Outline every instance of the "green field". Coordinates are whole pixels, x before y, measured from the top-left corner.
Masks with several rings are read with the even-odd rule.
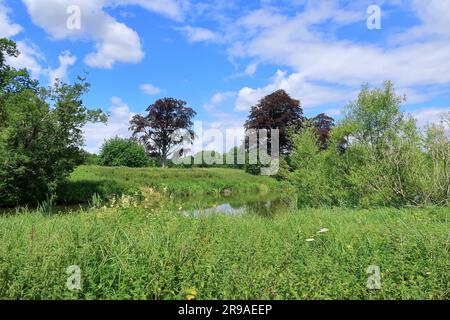
[[[219,215],[196,218],[162,210],[134,209],[102,209],[51,217],[27,213],[0,218],[0,299],[185,299],[193,293],[197,299],[449,299],[449,211],[445,209],[401,210],[385,209],[366,211],[332,210],[306,210],[278,215],[271,219],[253,215],[234,217]],[[66,288],[66,267],[77,264],[82,269],[82,290],[74,292]],[[366,270],[372,264],[381,268],[381,290],[368,290]],[[329,229],[328,233],[318,234],[321,228]]]
[[[222,214],[194,216],[173,207],[174,196],[219,193],[226,187],[237,193],[250,195],[258,193],[268,197],[273,193],[280,193],[281,185],[269,178],[251,176],[239,171],[220,169],[172,170],[81,167],[72,176],[72,183],[91,181],[93,186],[102,181],[112,181],[123,187],[152,186],[155,190],[139,203],[127,196],[112,203],[104,203],[100,207],[53,215],[23,210],[0,218],[0,299],[285,299],[450,299],[449,272],[450,212],[449,208],[351,210],[347,209],[309,209],[286,211],[270,217],[262,216],[253,211],[240,216],[229,216]],[[81,268],[82,290],[68,291],[66,268],[74,264]],[[367,289],[367,268],[373,264],[381,269],[381,290]]]

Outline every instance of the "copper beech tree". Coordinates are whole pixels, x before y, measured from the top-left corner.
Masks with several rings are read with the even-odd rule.
[[[305,119],[301,106],[300,101],[292,98],[283,90],[279,90],[261,99],[258,104],[252,107],[249,117],[245,125],[245,130],[254,129],[279,129],[279,135],[280,153],[285,155],[290,153],[292,149],[292,143],[290,137],[291,131],[298,132],[303,126]]]
[[[335,127],[335,120],[331,117],[323,113],[321,113],[310,120],[316,132],[320,149],[323,150],[327,149],[332,129]]]
[[[187,102],[171,98],[164,98],[158,100],[147,108],[148,115],[136,115],[132,118],[130,130],[133,132],[133,138],[142,143],[151,157],[157,157],[161,160],[162,168],[168,168],[168,160],[175,150],[177,146],[181,144],[188,136],[192,141],[194,138],[194,132],[192,128],[193,124],[192,120],[196,113],[193,109],[186,106]],[[183,136],[177,133],[184,130]],[[182,149],[176,151],[182,153]]]

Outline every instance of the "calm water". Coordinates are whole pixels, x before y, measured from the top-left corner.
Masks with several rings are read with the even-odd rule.
[[[189,215],[198,216],[216,214],[223,214],[233,216],[240,216],[246,214],[257,214],[263,216],[272,216],[277,213],[295,208],[296,203],[291,200],[281,199],[281,197],[273,196],[270,197],[266,196],[260,196],[251,198],[235,197],[230,198],[224,197],[204,197],[194,206],[183,209],[182,214]]]
[[[251,195],[248,194],[239,196],[214,196],[186,197],[172,199],[173,207],[174,211],[180,211],[183,215],[198,216],[217,214],[224,214],[232,216],[240,216],[246,214],[255,214],[270,217],[277,213],[295,208],[296,204],[291,198],[287,197],[282,198],[280,195]],[[88,209],[89,205],[75,205],[71,206],[56,206],[52,214],[65,214],[77,211],[83,209]],[[16,209],[4,209],[0,208],[0,214],[12,214],[16,213]]]

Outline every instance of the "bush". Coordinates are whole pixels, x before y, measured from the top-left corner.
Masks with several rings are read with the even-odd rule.
[[[120,138],[116,137],[105,142],[102,147],[101,150],[99,162],[101,166],[118,167],[122,166],[127,167],[132,167],[137,168],[150,166],[151,162],[143,146],[132,140]]]
[[[396,97],[391,83],[387,82],[383,89],[370,90],[364,87],[357,100],[347,107],[347,113],[342,122],[332,131],[330,147],[322,152],[317,146],[317,138],[312,129],[306,129],[294,137],[294,151],[291,157],[291,163],[294,170],[289,179],[297,187],[300,205],[308,207],[329,206],[346,206],[361,207],[384,206],[405,206],[448,205],[450,194],[450,141],[444,124],[431,126],[423,135],[417,127],[415,120],[402,113],[400,109],[401,98]]]

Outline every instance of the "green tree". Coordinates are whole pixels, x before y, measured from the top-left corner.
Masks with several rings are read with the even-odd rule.
[[[99,110],[89,110],[83,105],[82,97],[89,89],[89,84],[81,78],[71,85],[58,82],[54,87],[47,89],[40,87],[37,81],[32,80],[26,70],[17,70],[5,64],[6,55],[16,56],[19,54],[14,43],[3,38],[0,42],[0,115],[1,119],[0,126],[0,206],[9,206],[24,203],[35,204],[56,190],[57,185],[67,177],[77,164],[83,142],[82,127],[88,122],[106,121],[107,117]]]
[[[186,106],[187,102],[171,98],[165,98],[158,100],[147,108],[148,115],[135,115],[131,121],[131,125],[130,129],[133,133],[133,137],[144,145],[146,149],[152,157],[156,156],[160,159],[163,168],[168,168],[169,156],[174,155],[178,157],[183,156],[183,150],[175,149],[181,144],[187,140],[193,141],[195,135],[192,128],[193,124],[192,120],[196,113],[193,109]]]
[[[353,129],[352,136],[354,142],[363,143],[377,151],[381,151],[394,137],[398,135],[403,128],[405,117],[400,108],[401,103],[405,101],[406,97],[397,96],[392,82],[386,81],[382,88],[376,88],[371,90],[367,84],[363,85],[362,89],[358,96],[357,100],[348,104],[344,111],[344,115],[343,124],[350,125]]]
[[[107,166],[118,167],[116,166],[133,167],[146,167],[150,165],[150,161],[146,151],[144,147],[135,141],[128,139],[124,139],[117,137],[105,142],[101,149],[100,157],[99,161],[100,165]]]
[[[445,127],[445,118],[441,124],[429,126],[424,135],[417,127],[415,119],[401,112],[401,102],[405,99],[396,95],[392,83],[386,82],[383,88],[371,89],[364,85],[357,100],[348,105],[344,118],[331,132],[327,150],[320,151],[317,145],[318,136],[314,133],[314,128],[307,128],[299,134],[294,135],[294,150],[291,156],[291,164],[294,170],[289,179],[298,188],[300,205],[309,206],[388,206],[417,206],[433,204],[448,204],[450,192],[450,146],[449,137]]]

